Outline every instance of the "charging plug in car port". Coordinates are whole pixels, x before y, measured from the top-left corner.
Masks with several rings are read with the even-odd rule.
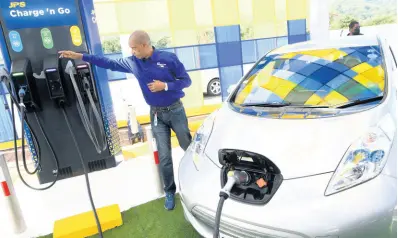
[[[248,176],[248,182],[237,184],[230,190],[230,198],[243,202],[253,204],[266,204],[272,197],[280,186],[283,180],[283,178],[279,169],[273,162],[264,156],[259,154],[247,151],[231,149],[224,149],[219,151],[219,158],[220,162],[223,166],[221,170],[221,187],[224,187],[227,181],[227,175],[229,171],[244,171]]]

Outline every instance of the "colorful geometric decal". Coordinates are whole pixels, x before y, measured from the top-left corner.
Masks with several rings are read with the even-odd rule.
[[[266,58],[250,73],[248,78],[239,91],[235,100],[235,104],[256,103],[290,103],[296,105],[307,105],[311,106],[320,105],[332,106],[360,99],[364,99],[383,95],[384,89],[384,71],[381,65],[381,58],[380,51],[378,46],[371,46],[367,47],[353,47],[346,49],[332,49],[308,51],[292,53],[281,55],[272,55]]]

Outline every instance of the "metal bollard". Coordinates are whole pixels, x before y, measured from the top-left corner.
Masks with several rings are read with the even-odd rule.
[[[160,162],[157,147],[156,139],[153,137],[152,130],[151,126],[147,126],[149,127],[146,127],[146,133],[148,145],[150,150],[152,154],[154,159],[153,168],[154,173],[156,177],[155,178],[155,182],[156,190],[159,194],[163,195],[164,194],[164,190],[163,185],[162,178],[160,170]]]
[[[1,169],[0,172],[0,183],[5,199],[6,203],[5,203],[8,210],[9,218],[12,224],[13,228],[14,234],[20,234],[26,232],[26,224],[20,207],[19,202],[14,189],[11,178],[6,161],[4,155],[0,153],[0,165]]]
[[[140,141],[143,142],[143,134],[137,119],[136,116],[135,108],[133,105],[129,105],[127,106],[128,116],[128,124],[129,138],[131,145]]]

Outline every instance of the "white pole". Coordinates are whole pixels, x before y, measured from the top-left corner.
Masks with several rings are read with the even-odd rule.
[[[310,3],[310,30],[311,40],[318,41],[320,41],[325,40],[329,38],[329,6],[327,1],[323,0],[311,0]]]
[[[138,125],[136,116],[135,107],[132,105],[128,105],[128,111],[129,117],[128,119],[130,123],[130,129],[132,134],[134,135],[138,133]]]
[[[153,157],[153,161],[152,166],[155,177],[155,183],[154,185],[157,193],[161,196],[164,194],[164,190],[163,186],[162,177],[160,171],[160,162],[157,148],[157,144],[155,138],[153,137],[152,130],[151,126],[147,126],[149,127],[146,127],[146,135],[149,148],[150,151]]]
[[[14,189],[11,178],[6,161],[4,155],[0,152],[0,168],[1,166],[0,175],[0,184],[4,199],[6,201],[5,205],[6,205],[8,211],[9,221],[11,221],[13,228],[14,234],[20,234],[26,231],[26,226],[24,218],[20,207],[19,202]]]

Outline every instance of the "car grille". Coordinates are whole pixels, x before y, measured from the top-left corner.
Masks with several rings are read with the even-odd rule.
[[[274,229],[262,227],[257,226],[242,222],[228,217],[229,218],[222,217],[219,228],[220,232],[231,237],[242,238],[279,238],[284,237],[301,238],[305,237],[298,234],[292,233]],[[192,210],[192,214],[194,217],[208,226],[214,229],[215,217],[215,212],[209,210],[203,207],[199,206],[195,206]]]

